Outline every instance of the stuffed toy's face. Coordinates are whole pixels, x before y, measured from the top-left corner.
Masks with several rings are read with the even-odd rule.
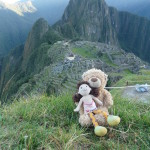
[[[82,95],[83,96],[89,95],[89,94],[91,90],[91,88],[86,84],[82,84],[79,88],[79,89],[78,93]]]
[[[103,71],[96,69],[92,69],[88,70],[88,71],[83,73],[82,77],[84,81],[88,81],[91,87],[96,88],[104,88],[106,86],[107,82],[107,77],[108,77]]]
[[[101,86],[101,80],[96,77],[93,77],[88,80],[88,81],[91,87],[98,88]]]

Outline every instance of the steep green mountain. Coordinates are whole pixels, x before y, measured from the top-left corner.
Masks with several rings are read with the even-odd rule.
[[[62,39],[62,37],[55,31],[51,28],[49,26],[47,22],[43,19],[39,19],[35,24],[32,29],[29,35],[26,43],[24,46],[20,46],[12,51],[10,53],[7,57],[3,58],[1,63],[1,67],[0,92],[1,98],[4,96],[7,100],[7,96],[8,97],[14,93],[16,93],[19,87],[24,83],[28,82],[31,76],[43,69],[45,66],[51,63],[51,59],[48,58],[47,53],[48,48],[49,50],[50,44],[56,43],[55,42]],[[5,101],[5,99],[2,100]]]
[[[65,11],[61,21],[58,22],[55,26],[55,27],[60,33],[66,37],[71,37],[69,38],[78,37],[85,40],[86,40],[102,42],[110,44],[119,45],[125,50],[128,51],[133,52],[139,57],[146,61],[150,62],[150,55],[146,55],[149,53],[150,43],[150,22],[148,19],[136,16],[127,12],[123,12],[117,11],[117,9],[110,7],[107,6],[104,0],[81,0],[83,1],[77,0],[71,0],[68,6]]]
[[[114,45],[118,44],[117,36],[116,35],[115,31],[112,27],[111,22],[109,11],[109,9],[104,0],[81,0],[83,1],[77,0],[70,0],[69,4],[66,9],[63,16],[61,21],[58,23],[56,27],[58,31],[62,33],[65,37],[70,38],[78,37],[82,38],[86,40],[92,41],[96,41],[110,44],[114,44]]]
[[[130,52],[132,52],[142,59],[146,61],[150,62],[150,57],[148,54],[150,51],[150,21],[145,18],[141,17],[125,12],[119,12],[115,9],[114,8],[110,8],[110,11],[112,23],[113,29],[114,27],[117,33],[119,42],[121,47],[127,51]]]

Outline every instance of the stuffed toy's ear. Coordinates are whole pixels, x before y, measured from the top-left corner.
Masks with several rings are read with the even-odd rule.
[[[105,81],[108,81],[108,75],[104,74],[105,78]]]

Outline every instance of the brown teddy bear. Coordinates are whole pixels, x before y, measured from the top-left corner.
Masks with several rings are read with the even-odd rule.
[[[91,126],[93,122],[94,127],[95,125],[95,121],[97,125],[98,126],[102,128],[96,128],[95,126],[95,131],[96,135],[100,136],[104,136],[107,132],[107,129],[104,127],[103,126],[107,124],[111,125],[109,126],[114,126],[119,124],[120,122],[120,118],[117,116],[109,115],[108,108],[110,108],[113,104],[112,96],[111,95],[108,91],[104,89],[107,83],[107,77],[108,77],[105,73],[100,70],[95,69],[91,69],[84,73],[83,73],[82,77],[83,81],[88,82],[91,89],[90,95],[92,95],[97,98],[96,102],[95,100],[96,108],[98,113],[95,113],[94,111],[90,111],[92,112],[92,117],[87,113],[85,113],[84,108],[85,108],[84,103],[79,107],[78,106],[79,103],[80,105],[80,100],[83,96],[79,93],[76,93],[73,98],[75,103],[76,103],[77,107],[80,108],[79,111],[80,116],[79,119],[79,123],[83,126],[89,127],[90,126]],[[81,84],[79,82],[77,89],[78,87],[78,91]],[[102,105],[99,104],[102,102]],[[98,100],[100,100],[100,102],[97,101]]]

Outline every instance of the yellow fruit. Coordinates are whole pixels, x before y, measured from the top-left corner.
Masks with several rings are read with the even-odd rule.
[[[120,122],[120,117],[116,116],[110,116],[112,115],[108,116],[107,121],[110,126],[115,126],[119,124]]]
[[[103,136],[107,134],[107,129],[106,128],[101,126],[96,126],[98,127],[95,127],[94,131],[97,136]]]

